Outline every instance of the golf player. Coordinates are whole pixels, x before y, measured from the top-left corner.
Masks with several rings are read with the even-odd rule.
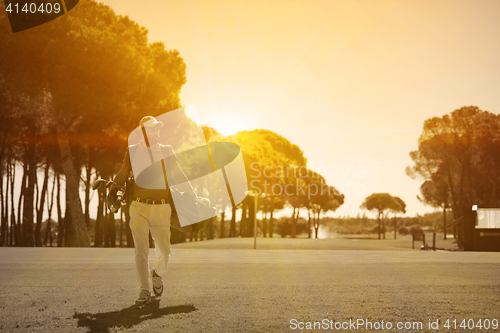
[[[176,183],[185,182],[189,183],[188,179],[181,169],[171,146],[160,144],[160,133],[163,123],[158,121],[153,116],[145,116],[140,121],[143,137],[139,143],[129,146],[125,154],[121,168],[114,179],[115,184],[110,187],[110,192],[108,196],[108,203],[116,201],[116,194],[118,190],[126,181],[132,170],[136,172],[138,165],[156,166],[156,171],[163,169],[160,173],[151,174],[154,170],[146,170],[142,172],[149,181],[157,182],[156,186],[147,186],[154,189],[146,189],[137,185],[137,177],[143,176],[134,174],[135,179],[133,191],[133,198],[130,208],[130,225],[135,247],[135,261],[140,292],[136,304],[140,306],[147,304],[151,300],[149,276],[152,280],[152,288],[155,296],[161,296],[163,289],[163,279],[167,271],[167,264],[170,253],[170,219],[172,211],[172,203],[171,196],[167,181],[167,173],[169,180],[176,179]],[[154,262],[154,266],[150,271],[148,262],[149,246],[149,233],[150,231],[155,244],[156,258]],[[190,196],[197,197],[191,186],[191,193],[185,193]],[[155,163],[154,155],[160,163]]]

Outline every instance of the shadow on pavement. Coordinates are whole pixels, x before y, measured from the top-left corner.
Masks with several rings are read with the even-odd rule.
[[[159,307],[160,299],[152,299],[150,303],[140,309],[135,305],[116,311],[101,313],[77,313],[72,317],[78,319],[78,327],[88,327],[90,332],[110,332],[110,328],[117,327],[130,328],[146,320],[154,319],[171,314],[188,313],[198,310],[192,305],[186,305],[170,306],[162,308]]]

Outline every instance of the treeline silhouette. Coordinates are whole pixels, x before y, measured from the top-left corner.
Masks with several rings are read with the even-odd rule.
[[[147,30],[126,17],[118,16],[108,7],[90,0],[82,1],[71,13],[49,23],[14,35],[6,24],[0,27],[1,50],[0,55],[0,134],[1,208],[2,214],[0,245],[37,246],[54,242],[59,246],[90,246],[91,242],[88,230],[90,226],[90,184],[93,176],[109,179],[115,173],[116,165],[123,158],[128,133],[137,126],[138,119],[147,114],[160,114],[180,107],[179,92],[186,80],[184,62],[176,50],[166,50],[162,43],[148,43]],[[115,246],[113,215],[107,213],[100,199],[94,242],[95,246]],[[45,210],[49,212],[47,231],[52,229],[51,214],[57,215],[57,239],[49,231],[42,235],[42,218]],[[42,186],[38,185],[38,170],[44,170]],[[85,193],[84,205],[79,198],[82,181]],[[0,7],[0,21],[6,22],[6,11]],[[15,203],[16,188],[21,193]],[[18,174],[17,166],[22,167],[22,175]],[[66,200],[61,202],[63,194]]]
[[[110,8],[93,0],[83,0],[70,13],[49,23],[14,35],[7,24],[0,26],[0,209],[0,246],[133,246],[128,223],[130,218],[126,207],[116,216],[106,209],[106,189],[99,189],[96,220],[90,217],[91,182],[97,178],[112,179],[120,167],[127,144],[128,135],[145,115],[158,115],[181,107],[179,94],[186,81],[186,66],[178,51],[166,49],[163,43],[149,43],[147,30],[128,18],[116,15]],[[323,176],[307,168],[307,162],[301,149],[285,138],[269,130],[242,131],[232,136],[222,136],[212,128],[202,127],[207,141],[234,141],[241,147],[247,173],[249,188],[258,197],[256,206],[252,196],[248,196],[240,205],[222,213],[205,234],[184,234],[173,229],[172,242],[218,237],[251,237],[254,233],[253,217],[257,211],[263,212],[259,227],[264,237],[272,237],[281,230],[274,215],[285,207],[291,207],[292,215],[283,221],[289,225],[288,235],[295,237],[302,232],[317,238],[323,213],[334,211],[344,203],[344,196],[326,182]],[[419,142],[419,149],[410,154],[415,164],[407,169],[409,175],[423,179],[420,198],[423,202],[453,213],[454,219],[459,219],[473,203],[486,207],[499,207],[500,155],[500,116],[470,106],[455,110],[451,114],[426,120]],[[406,204],[399,198],[383,193],[374,193],[366,198],[361,208],[377,212],[377,233],[385,238],[385,223],[389,213],[405,213]],[[187,118],[179,120],[179,128],[198,126]],[[7,22],[5,8],[0,3],[0,22]],[[461,226],[460,234],[467,232],[466,226]],[[442,224],[446,231],[446,213]]]
[[[120,215],[113,215],[106,208],[104,187],[98,190],[98,207],[95,221],[90,218],[91,183],[97,178],[111,179],[120,166],[127,144],[127,136],[144,115],[158,115],[181,107],[179,96],[181,88],[186,82],[185,63],[176,50],[167,50],[162,43],[148,43],[147,30],[128,18],[116,15],[110,8],[91,0],[82,1],[71,13],[52,22],[18,34],[12,34],[8,25],[0,27],[2,50],[0,54],[0,216],[0,246],[100,246],[133,245],[128,224],[128,209],[122,209]],[[254,192],[266,193],[255,208],[252,200],[246,200],[238,207],[233,207],[228,229],[221,237],[249,236],[253,234],[252,216],[257,208],[270,217],[266,234],[273,235],[273,214],[287,203],[293,206],[293,237],[300,208],[307,206],[311,223],[319,224],[320,213],[338,208],[343,202],[343,195],[327,185],[323,178],[309,171],[298,176],[296,170],[304,170],[306,161],[301,150],[284,138],[270,131],[259,130],[239,133],[230,137],[222,137],[212,129],[205,127],[203,132],[212,140],[235,140],[242,148],[249,179],[260,181],[252,186]],[[300,190],[306,182],[328,191],[312,197]],[[267,179],[275,189],[289,185],[289,196],[264,188]],[[186,118],[179,120],[179,129],[196,125]],[[173,242],[185,240],[185,235],[173,230]],[[242,208],[242,219],[236,228],[236,209]],[[6,12],[0,7],[0,20],[6,21]],[[224,230],[225,218],[223,212],[220,230]],[[278,175],[279,169],[286,171],[284,175]],[[83,202],[80,198],[81,191],[85,192]],[[259,171],[261,175],[252,174]]]

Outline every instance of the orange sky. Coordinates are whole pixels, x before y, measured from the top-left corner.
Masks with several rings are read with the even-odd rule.
[[[421,182],[410,179],[405,173],[405,167],[412,163],[408,152],[417,149],[417,141],[425,119],[445,114],[466,105],[474,105],[494,113],[500,112],[500,45],[498,37],[500,30],[500,1],[304,1],[166,1],[110,0],[102,2],[111,6],[117,14],[127,15],[148,29],[150,41],[163,41],[168,48],[177,49],[187,64],[187,84],[182,88],[181,99],[183,105],[196,104],[203,122],[226,134],[241,130],[264,128],[277,132],[301,147],[308,159],[309,167],[327,169],[323,174],[328,182],[346,195],[346,202],[334,215],[358,215],[363,198],[375,192],[387,192],[406,201],[409,215],[433,211],[416,200]],[[376,166],[378,173],[366,178],[357,177],[358,171],[370,166]]]

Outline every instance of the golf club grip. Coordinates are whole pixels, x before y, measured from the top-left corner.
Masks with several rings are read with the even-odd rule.
[[[95,190],[97,190],[100,186],[102,182],[101,183],[101,179],[98,179],[94,181],[92,185],[92,189]]]

